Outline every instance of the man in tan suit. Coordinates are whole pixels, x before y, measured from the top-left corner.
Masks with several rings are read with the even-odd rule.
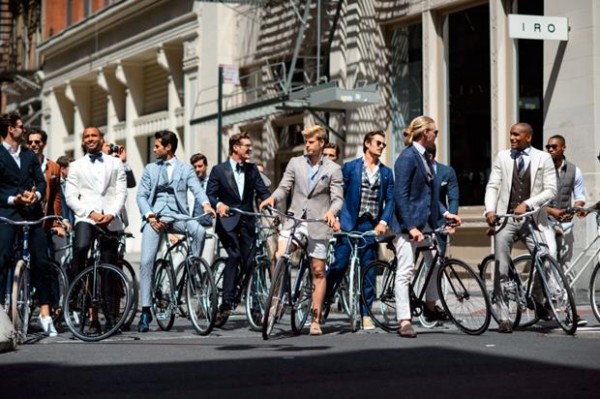
[[[278,187],[272,195],[260,204],[261,209],[268,205],[273,206],[277,203],[282,201],[293,191],[292,201],[289,210],[297,217],[309,219],[323,219],[325,223],[303,223],[296,231],[308,236],[308,251],[312,261],[312,268],[314,289],[312,296],[312,319],[310,329],[310,335],[322,335],[319,324],[320,315],[326,289],[325,278],[325,268],[328,240],[331,234],[331,229],[336,222],[336,216],[343,206],[343,180],[341,168],[338,164],[323,156],[323,150],[326,140],[326,130],[320,126],[312,126],[302,131],[305,141],[305,155],[292,158],[287,165],[284,175]],[[281,233],[276,258],[284,254],[289,230],[289,223]]]
[[[496,213],[502,214],[507,213],[521,214],[539,207],[547,203],[555,197],[557,189],[556,175],[552,159],[549,154],[531,147],[531,143],[533,132],[532,127],[526,123],[517,123],[511,127],[510,134],[511,149],[501,151],[497,154],[486,189],[485,198],[486,218],[489,225],[494,228],[496,220]],[[495,251],[495,260],[499,271],[495,275],[494,287],[500,321],[498,332],[511,334],[512,328],[508,320],[508,313],[506,304],[504,300],[504,288],[502,283],[507,276],[513,243],[518,239],[524,240],[531,253],[533,249],[533,240],[529,235],[523,220],[508,219],[499,231],[494,235]],[[548,218],[544,208],[536,216],[534,221],[538,228],[536,232],[540,241],[544,241],[543,231],[547,228]],[[536,310],[544,319],[546,310],[543,304],[536,304]]]

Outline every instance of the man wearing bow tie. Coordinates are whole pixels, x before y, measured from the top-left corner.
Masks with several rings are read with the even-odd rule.
[[[72,210],[75,216],[73,251],[73,265],[77,274],[84,268],[93,235],[93,225],[112,231],[121,231],[125,228],[120,217],[121,211],[125,204],[127,193],[125,170],[120,159],[102,154],[102,148],[104,141],[102,132],[96,127],[89,127],[84,129],[82,136],[82,145],[86,154],[81,158],[71,163],[65,187],[65,196],[67,204]],[[114,238],[100,239],[102,263],[117,264],[118,255],[118,240]]]
[[[503,150],[498,153],[494,162],[485,194],[485,217],[490,227],[495,229],[496,213],[521,214],[540,207],[554,198],[557,191],[557,181],[553,161],[549,154],[531,147],[533,131],[529,124],[520,122],[510,128],[510,150]],[[513,243],[518,239],[524,240],[531,253],[534,247],[532,238],[528,236],[524,220],[509,218],[494,236],[495,252],[495,260],[498,272],[494,274],[494,287],[497,311],[500,320],[498,333],[511,333],[512,329],[508,317],[508,310],[504,297],[504,289],[503,282],[507,277]],[[544,242],[544,232],[548,227],[547,212],[543,209],[534,216],[534,221],[538,228],[536,232],[540,241]],[[541,318],[547,318],[547,311],[543,303],[538,303],[535,308]]]
[[[207,194],[212,205],[216,207],[218,216],[215,229],[220,240],[228,255],[227,263],[223,272],[223,296],[216,322],[220,324],[227,319],[239,299],[235,297],[236,285],[236,270],[241,261],[244,270],[250,270],[254,257],[256,236],[255,231],[256,219],[252,217],[229,212],[229,207],[234,207],[249,212],[254,212],[253,204],[255,195],[262,200],[270,196],[270,191],[265,185],[256,165],[248,162],[251,156],[252,144],[248,133],[238,133],[231,136],[229,140],[229,159],[224,162],[213,167],[210,174],[207,189]]]

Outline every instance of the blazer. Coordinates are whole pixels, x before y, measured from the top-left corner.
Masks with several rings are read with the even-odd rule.
[[[321,219],[328,210],[337,215],[343,207],[343,175],[339,165],[325,157],[321,158],[320,165],[314,180],[314,186],[309,190],[309,181],[308,160],[307,156],[301,155],[290,159],[281,181],[273,194],[274,199],[278,203],[284,200],[293,189],[291,204],[288,210],[298,217],[305,215],[307,219]],[[308,223],[308,231],[310,238],[319,240],[328,239],[331,234],[331,230],[325,223]],[[287,221],[285,228],[291,228],[291,222]]]
[[[485,194],[485,205],[486,213],[490,211],[501,214],[506,213],[508,211],[514,163],[510,150],[502,150],[497,155],[494,161]],[[531,147],[529,169],[531,174],[530,197],[526,202],[533,207],[536,208],[550,201],[555,197],[557,190],[557,182],[555,168],[550,154]],[[548,223],[548,218],[545,209],[537,213],[535,219],[538,224],[545,227]]]
[[[62,210],[60,180],[60,166],[52,160],[47,159],[46,164],[46,169],[44,175],[46,183],[45,198],[45,204],[44,215],[57,215],[62,216]],[[48,229],[53,226],[61,226],[58,221],[49,221],[44,224],[44,228]]]
[[[22,147],[19,157],[21,166],[19,167],[12,156],[4,146],[0,144],[0,216],[14,220],[34,220],[43,217],[43,211],[39,201],[35,203],[32,207],[27,207],[8,204],[8,198],[29,190],[35,185],[37,193],[44,195],[46,188],[46,183],[43,176],[37,156],[31,151]]]
[[[347,231],[355,230],[358,219],[361,205],[361,195],[362,175],[364,164],[364,157],[360,157],[352,161],[344,163],[342,168],[344,195],[344,203],[340,215],[340,222],[342,230]],[[394,191],[394,181],[392,169],[379,162],[380,185],[378,203],[379,212],[376,216],[376,221],[385,221],[389,226],[393,213]]]
[[[439,200],[439,187],[434,183],[435,175],[432,180],[427,177],[427,171],[422,156],[414,146],[410,145],[402,151],[395,163],[394,170],[396,178],[394,200],[394,218],[392,222],[392,230],[396,232],[407,233],[413,228],[417,228],[422,231],[428,226],[433,227],[437,226],[439,220],[446,211],[446,209]]]
[[[458,214],[459,204],[459,188],[456,173],[452,167],[441,163],[436,163],[437,167],[435,178],[435,182],[438,187],[439,191],[440,200],[450,213],[454,214]]]
[[[191,165],[183,163],[176,158],[173,159],[173,172],[171,176],[170,186],[174,188],[174,194],[180,215],[190,215],[187,193],[191,190],[196,199],[202,204],[209,201],[206,196]],[[159,183],[162,161],[156,161],[145,166],[138,189],[136,199],[143,220],[142,227],[142,231],[147,222],[146,215],[160,210],[152,209],[156,199],[156,189]]]
[[[254,202],[255,194],[261,201],[267,198],[272,194],[266,186],[256,165],[252,163],[245,163],[244,172],[244,191],[241,198],[229,159],[226,161],[214,166],[211,170],[207,185],[207,194],[212,206],[216,209],[217,204],[221,202],[228,206],[238,208],[250,212],[254,212]],[[222,218],[218,216],[215,228],[218,230],[222,228],[229,232],[236,229],[241,219],[242,215],[231,213],[230,216]]]
[[[121,218],[121,211],[125,204],[127,193],[125,171],[121,161],[114,157],[102,154],[103,172],[99,185],[92,176],[90,168],[91,162],[88,154],[70,164],[69,172],[65,187],[65,196],[67,204],[72,210],[75,216],[75,223],[84,222],[95,224],[88,216],[93,211],[109,214],[116,218],[106,227],[112,231],[120,231],[125,227]]]

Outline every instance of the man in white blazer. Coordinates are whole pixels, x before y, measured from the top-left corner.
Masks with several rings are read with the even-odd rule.
[[[93,234],[93,224],[111,231],[122,231],[125,227],[121,219],[121,212],[125,204],[127,193],[127,183],[125,170],[121,161],[114,157],[103,154],[102,149],[104,141],[102,132],[96,127],[89,127],[84,129],[82,136],[82,145],[86,153],[83,157],[71,163],[65,187],[65,196],[68,207],[72,209],[75,216],[73,265],[77,274],[84,267]],[[117,263],[118,240],[113,238],[100,240],[102,258],[102,262],[113,264]]]
[[[544,205],[555,197],[557,189],[557,182],[552,159],[549,154],[531,147],[533,131],[529,124],[520,122],[512,126],[510,132],[511,149],[501,151],[497,154],[486,189],[485,197],[486,219],[490,227],[495,228],[496,213],[503,214],[508,213],[521,214]],[[497,310],[500,320],[498,332],[511,334],[512,328],[508,320],[508,311],[504,297],[504,287],[502,283],[507,276],[513,243],[518,239],[523,240],[531,252],[533,248],[533,240],[529,235],[523,220],[515,220],[511,218],[505,221],[494,236],[496,270],[494,284]],[[538,240],[544,241],[543,231],[547,228],[548,218],[544,208],[534,218]],[[536,305],[536,310],[542,318],[546,317],[544,304],[540,303]],[[535,298],[539,302],[541,298]]]

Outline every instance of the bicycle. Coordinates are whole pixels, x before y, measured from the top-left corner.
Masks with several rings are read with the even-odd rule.
[[[67,327],[76,338],[88,342],[97,342],[109,337],[118,332],[125,321],[127,316],[131,310],[133,294],[133,288],[132,284],[121,269],[115,265],[101,262],[100,238],[107,239],[117,239],[118,235],[95,226],[86,267],[76,276],[70,285],[64,305],[64,316]]]
[[[287,242],[284,254],[277,260],[272,279],[268,297],[265,306],[266,310],[262,324],[262,336],[264,340],[269,339],[275,324],[281,320],[287,308],[291,309],[291,327],[294,334],[299,334],[307,321],[312,306],[312,275],[308,255],[306,251],[306,242],[295,237],[296,230],[301,223],[322,223],[323,219],[303,219],[294,217],[292,213],[284,213],[272,207],[267,207],[270,211],[293,222]],[[294,245],[300,252],[296,275],[292,285],[292,269],[293,263],[292,258]]]
[[[31,227],[52,219],[62,220],[59,216],[50,215],[34,221],[15,221],[0,216],[0,222],[15,226],[20,229],[21,238],[15,241],[13,250],[14,258],[14,267],[10,268],[7,278],[4,304],[17,334],[17,343],[23,343],[27,335],[32,313],[37,306],[35,290],[31,283],[31,255],[29,249],[29,231]],[[61,306],[68,282],[66,275],[57,263],[49,260],[51,266],[50,275],[51,283],[55,278],[58,284],[57,291],[51,297],[52,305],[56,308]],[[56,313],[51,309],[51,316]]]
[[[264,228],[257,222],[255,226],[256,234],[256,240],[254,244],[256,251],[254,257],[253,267],[250,270],[248,262],[241,262],[236,269],[236,275],[235,296],[232,305],[233,311],[242,300],[244,300],[246,316],[252,330],[260,331],[262,327],[262,322],[265,310],[265,304],[269,291],[271,277],[270,272],[271,257],[269,255],[267,247],[267,241],[271,233],[266,233],[272,228]],[[215,260],[211,266],[219,293],[219,297],[222,301],[223,295],[223,272],[228,258],[220,257]],[[249,212],[234,208],[229,208],[230,212],[252,217],[273,218],[273,216],[261,213]],[[215,327],[220,328],[228,321],[228,314],[215,324]]]
[[[177,311],[184,303],[187,308],[187,314],[181,313],[189,318],[195,330],[201,335],[208,335],[213,330],[217,308],[217,290],[211,269],[204,259],[198,256],[188,254],[176,270],[173,264],[173,254],[180,245],[186,245],[190,239],[188,230],[186,225],[183,238],[172,245],[168,238],[168,229],[163,230],[162,235],[166,240],[167,249],[164,257],[155,260],[153,267],[152,290],[152,310],[159,326],[165,332],[172,328]],[[172,215],[156,215],[157,220],[164,222],[169,226],[178,221],[184,222],[194,220],[198,220],[208,214],[204,214],[197,217],[176,217]],[[181,299],[185,288],[185,302]],[[182,276],[176,281],[177,274]]]
[[[490,322],[490,304],[483,285],[478,275],[463,261],[453,258],[442,257],[439,252],[436,234],[443,234],[443,229],[438,229],[433,233],[424,233],[425,240],[429,240],[429,245],[417,248],[417,258],[426,251],[433,251],[433,258],[431,263],[420,261],[412,281],[409,285],[410,303],[412,316],[421,318],[422,323],[426,326],[432,327],[438,324],[437,320],[433,323],[424,323],[425,292],[431,279],[436,278],[440,301],[447,316],[457,328],[470,335],[479,335],[486,331]],[[373,305],[367,308],[370,317],[377,326],[388,332],[396,331],[400,327],[396,315],[395,288],[395,278],[397,266],[397,261],[395,257],[390,261],[375,260],[364,269],[362,278],[363,298],[367,297],[365,290],[371,289],[375,294]],[[393,236],[381,236],[380,241],[386,243],[388,249],[396,253]],[[372,282],[366,277],[370,273],[374,273],[376,278]],[[439,265],[439,269],[434,276],[434,265]]]
[[[539,319],[540,311],[537,307],[534,292],[537,288],[534,282],[538,281],[540,288],[550,312],[556,322],[566,333],[572,335],[577,331],[577,313],[574,298],[567,279],[555,260],[546,252],[536,233],[532,217],[544,207],[540,207],[531,211],[521,214],[497,214],[496,217],[501,230],[505,226],[509,218],[522,219],[534,246],[534,250],[531,254],[532,266],[519,271],[515,266],[514,262],[510,263],[506,280],[502,282],[504,301],[507,307],[508,320],[513,329],[523,326],[535,324]],[[489,265],[480,271],[485,279],[494,279],[495,266],[491,272]],[[495,289],[491,293],[487,292],[491,302],[494,306],[498,301],[497,293]],[[495,310],[493,305],[492,310],[495,319],[500,320]],[[499,223],[503,218],[505,222]],[[521,278],[522,273],[526,278]],[[520,324],[523,317],[524,322]]]

